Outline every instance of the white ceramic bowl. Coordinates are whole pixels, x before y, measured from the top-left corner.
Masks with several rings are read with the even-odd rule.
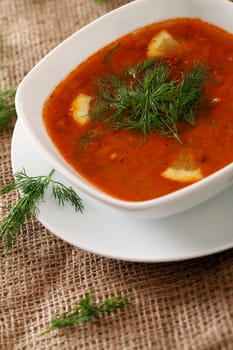
[[[97,50],[125,34],[135,29],[156,21],[179,17],[197,17],[221,27],[229,32],[233,32],[233,3],[227,0],[136,0],[105,15],[78,31],[55,48],[36,65],[23,80],[18,88],[16,96],[16,108],[19,119],[35,144],[52,166],[74,185],[77,190],[81,190],[97,205],[102,205],[106,208],[113,208],[142,217],[161,217],[171,215],[192,207],[208,199],[223,190],[233,182],[233,163],[210,176],[183,189],[159,198],[140,202],[130,202],[116,199],[94,187],[79,175],[62,157],[48,136],[42,118],[42,109],[45,101],[57,84],[63,79],[80,63]]]

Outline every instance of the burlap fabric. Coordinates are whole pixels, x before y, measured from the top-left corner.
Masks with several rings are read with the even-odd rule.
[[[95,256],[72,246],[58,239],[35,220],[30,220],[23,228],[12,249],[7,251],[1,242],[0,269],[0,348],[4,350],[35,349],[50,349],[67,350],[78,349],[125,350],[142,349],[185,350],[198,349],[202,350],[233,349],[233,250],[212,256],[185,262],[162,264],[149,264],[127,263]],[[2,66],[0,73],[1,89],[16,86],[37,61],[62,40],[94,18],[128,1],[108,0],[98,5],[92,0],[0,0],[0,33],[4,39],[1,44],[0,59]],[[91,287],[95,288],[97,299],[102,300],[107,297],[122,294],[130,296],[134,302],[123,310],[97,321],[70,328],[62,329],[41,337],[37,335],[47,327],[52,315],[69,309],[70,305],[83,296]],[[0,133],[0,186],[12,181],[10,154],[11,131]],[[1,199],[1,207],[12,205],[18,197],[17,192]],[[0,217],[4,216],[4,209],[0,210]]]

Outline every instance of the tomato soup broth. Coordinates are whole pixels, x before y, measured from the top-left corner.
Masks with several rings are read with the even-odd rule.
[[[117,198],[132,201],[140,201],[155,198],[170,193],[199,180],[186,177],[186,172],[183,179],[166,176],[166,169],[178,169],[180,160],[188,158],[189,163],[188,170],[195,168],[205,177],[225,166],[233,161],[233,35],[221,29],[197,19],[180,18],[152,24],[128,34],[103,48],[94,54],[81,64],[62,81],[51,94],[44,105],[43,116],[48,133],[65,160],[93,185]],[[162,59],[165,59],[171,69],[171,75],[177,75],[190,70],[196,60],[207,65],[210,76],[204,88],[205,96],[196,109],[195,120],[195,126],[179,120],[178,125],[180,142],[173,137],[167,137],[155,131],[145,133],[135,130],[118,129],[114,130],[99,118],[80,124],[73,118],[71,105],[79,93],[92,97],[98,95],[97,80],[108,74],[118,75],[124,68],[147,58],[148,46],[154,36],[165,29],[179,46],[177,50],[175,46],[163,54]]]

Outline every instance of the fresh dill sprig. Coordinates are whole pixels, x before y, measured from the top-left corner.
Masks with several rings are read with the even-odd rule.
[[[37,217],[38,213],[39,213],[38,204],[43,201],[46,189],[51,185],[51,197],[57,201],[58,201],[59,205],[64,206],[65,202],[70,202],[76,211],[82,212],[84,208],[81,198],[77,194],[71,187],[67,187],[61,183],[52,179],[52,176],[56,170],[52,169],[48,176],[39,176],[31,177],[26,174],[25,169],[15,173],[15,182],[0,189],[0,195],[4,195],[12,191],[18,190],[23,194],[16,204],[12,206],[7,216],[0,224],[0,239],[4,239],[8,248],[12,247],[13,241],[16,235],[20,233],[20,229],[24,222],[31,217]]]
[[[113,129],[133,129],[142,131],[145,134],[155,130],[162,135],[175,138],[180,142],[177,123],[181,120],[193,125],[196,109],[204,94],[204,84],[208,78],[208,71],[206,67],[198,63],[194,63],[193,67],[187,74],[181,73],[179,79],[170,79],[170,74],[168,65],[164,62],[160,60],[146,60],[126,69],[120,76],[109,75],[98,82],[98,86],[99,90],[96,104],[98,112],[94,117],[98,115],[104,117]]]
[[[1,90],[0,93],[0,129],[6,129],[10,127],[12,122],[12,118],[16,117],[16,113],[14,99],[16,91],[16,89],[9,89],[7,90]]]
[[[80,323],[84,323],[100,317],[105,314],[109,314],[119,309],[123,309],[127,304],[131,304],[129,298],[122,296],[117,296],[107,299],[102,303],[95,303],[93,300],[93,296],[94,290],[91,288],[90,292],[86,293],[84,298],[78,303],[73,306],[70,311],[66,312],[59,316],[55,316],[51,321],[50,326],[43,332],[39,335],[43,335],[56,329],[69,326],[73,326]]]

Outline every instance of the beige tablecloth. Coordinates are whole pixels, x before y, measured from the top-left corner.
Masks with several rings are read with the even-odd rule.
[[[233,349],[233,251],[231,250],[212,256],[178,263],[146,264],[122,262],[93,255],[72,246],[59,239],[42,226],[37,220],[31,220],[24,225],[11,250],[6,250],[2,241],[0,247],[0,349],[6,350],[31,349],[52,349],[65,350],[78,349],[111,350],[155,349],[172,350],[216,350]],[[0,0],[0,34],[3,38],[0,48],[0,59],[2,66],[0,73],[0,85],[2,89],[16,86],[37,61],[65,38],[95,18],[127,2],[123,0],[107,0],[99,5],[93,0]],[[130,296],[134,302],[123,310],[97,321],[55,331],[42,337],[38,336],[48,325],[53,314],[68,310],[70,306],[84,295],[91,287],[95,288],[97,300],[121,294]],[[12,131],[0,131],[0,185],[2,186],[12,181],[12,175],[10,155]],[[1,198],[0,219],[4,217],[5,212],[2,207],[11,205],[18,199],[18,194],[14,193]]]

